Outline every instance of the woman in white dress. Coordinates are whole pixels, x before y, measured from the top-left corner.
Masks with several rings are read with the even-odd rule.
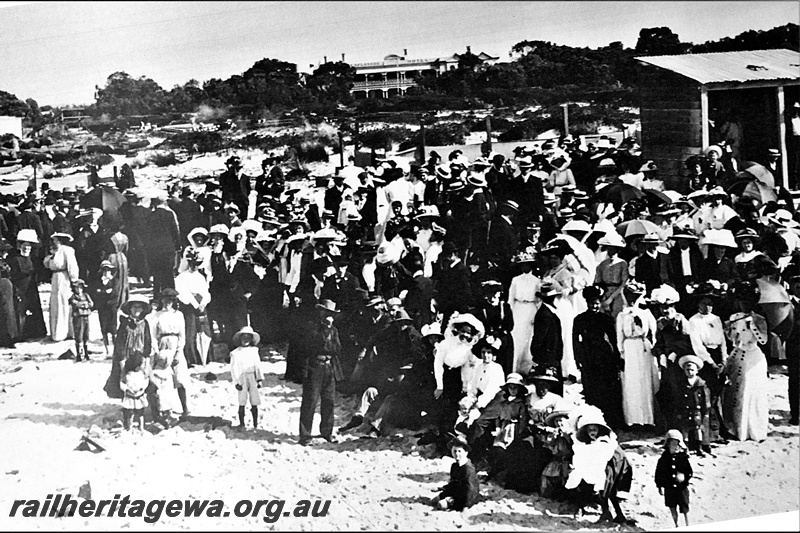
[[[626,285],[626,301],[635,303],[625,308],[617,315],[616,324],[618,348],[624,362],[622,379],[623,412],[626,425],[655,425],[655,395],[660,385],[657,360],[652,354],[652,348],[655,342],[657,323],[655,318],[649,310],[639,307],[643,301],[642,297],[646,290],[644,285],[630,278]]]
[[[723,391],[723,414],[728,430],[740,440],[750,439],[760,441],[767,437],[768,431],[769,408],[767,391],[769,379],[766,357],[759,347],[767,342],[767,323],[765,318],[752,311],[760,296],[759,287],[752,282],[741,282],[734,289],[733,293],[740,311],[731,316],[730,320],[725,323],[726,334],[733,344],[733,349],[725,364],[725,372],[731,384]]]
[[[541,301],[537,295],[541,287],[541,281],[533,272],[533,267],[536,260],[534,249],[531,247],[517,254],[513,259],[514,263],[518,264],[522,272],[512,279],[509,289],[508,302],[512,312],[513,320],[513,328],[511,332],[514,346],[513,372],[518,372],[523,368],[530,368],[532,363],[532,356],[530,352],[530,346],[533,333],[533,322]]]
[[[52,271],[49,315],[50,333],[51,339],[55,342],[64,340],[72,336],[71,308],[68,301],[72,294],[71,283],[79,278],[79,268],[77,263],[74,249],[66,244],[72,242],[73,238],[67,233],[55,233],[51,236],[52,242],[51,253],[45,257],[43,262],[44,266]]]
[[[184,315],[178,310],[178,292],[171,288],[166,288],[160,294],[161,309],[151,316],[151,337],[153,341],[153,359],[151,380],[156,390],[151,402],[154,418],[163,423],[168,423],[169,415],[175,405],[174,397],[176,390],[183,412],[184,419],[188,414],[185,386],[189,380],[188,366],[184,353],[186,339]]]

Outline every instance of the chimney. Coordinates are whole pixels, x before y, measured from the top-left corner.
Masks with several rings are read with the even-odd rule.
[[[327,56],[324,56],[324,63],[326,64],[328,63]]]
[[[408,54],[408,53],[407,49],[404,48],[404,54],[403,54],[405,58]]]
[[[471,46],[467,46],[466,48],[467,54],[471,54]]]
[[[341,56],[342,58],[342,62],[345,62],[345,53],[342,53]]]

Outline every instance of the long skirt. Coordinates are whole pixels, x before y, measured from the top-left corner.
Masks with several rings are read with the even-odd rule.
[[[18,336],[17,321],[14,288],[11,282],[8,278],[0,278],[0,347],[6,346],[10,346]]]
[[[515,302],[512,306],[512,313],[514,322],[514,326],[511,332],[513,340],[514,350],[513,371],[525,374],[529,371],[532,366],[532,355],[530,351],[530,347],[533,334],[533,322],[539,306],[534,302]]]
[[[660,387],[657,362],[649,347],[642,338],[626,338],[623,342],[622,356],[624,360],[625,367],[622,376],[623,411],[626,424],[655,425],[655,394]]]
[[[756,347],[746,351],[738,348],[730,354],[727,364],[728,376],[731,383],[725,390],[723,394],[723,411],[726,424],[730,432],[737,436],[740,441],[750,439],[759,441],[767,438],[768,430],[769,408],[767,391],[768,385],[767,363],[766,358],[761,350]]]
[[[69,276],[66,271],[61,271],[52,273],[50,304],[50,336],[53,341],[62,341],[72,336],[71,309],[69,304],[69,300],[72,295]]]

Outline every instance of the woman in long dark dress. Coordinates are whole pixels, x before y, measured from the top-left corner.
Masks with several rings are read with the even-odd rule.
[[[603,413],[609,425],[613,428],[621,428],[624,424],[622,409],[622,393],[619,375],[621,360],[617,347],[615,320],[609,315],[601,311],[603,292],[600,287],[590,286],[582,290],[589,309],[575,318],[573,328],[573,341],[576,362],[580,369],[585,403],[598,407]]]
[[[19,231],[17,238],[17,249],[8,257],[7,261],[11,269],[10,278],[19,300],[17,307],[17,341],[22,341],[38,339],[47,336],[47,330],[42,310],[34,264],[31,257],[32,245],[39,242],[36,232],[31,229],[24,229]]]
[[[13,247],[4,239],[0,238],[0,347],[5,348],[15,348],[14,340],[18,337],[17,328],[17,318],[15,308],[16,307],[14,287],[10,279],[11,268],[5,260],[9,252]]]

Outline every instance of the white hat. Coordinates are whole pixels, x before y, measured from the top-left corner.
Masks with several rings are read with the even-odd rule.
[[[733,234],[730,230],[722,229],[718,230],[712,229],[706,229],[703,235],[699,242],[700,245],[715,245],[732,248],[738,248]]]
[[[483,337],[485,333],[485,328],[481,321],[473,315],[469,313],[465,313],[463,314],[454,312],[449,321],[448,327],[452,327],[458,324],[466,323],[468,324],[478,331],[478,336]]]
[[[335,240],[341,237],[335,229],[331,228],[322,228],[314,233],[313,237],[315,241],[326,240]]]
[[[245,232],[252,231],[257,233],[261,231],[263,227],[261,223],[255,220],[251,219],[246,219],[248,220],[243,221],[241,226]]]
[[[682,370],[685,366],[685,365],[689,363],[693,363],[697,366],[698,370],[702,369],[704,364],[702,360],[697,356],[692,354],[688,354],[683,356],[678,359],[678,365]]]
[[[785,209],[779,209],[767,217],[769,221],[781,226],[795,228],[800,227],[800,223],[794,220],[791,213]]]
[[[619,247],[623,248],[626,247],[626,242],[622,236],[615,231],[608,231],[605,235],[598,240],[598,245],[603,245],[608,246]]]
[[[212,225],[209,231],[209,235],[214,234],[219,234],[228,235],[229,233],[229,229],[226,225],[222,224],[214,224],[216,225]]]
[[[562,232],[573,231],[587,232],[591,232],[592,228],[590,224],[584,220],[578,219],[572,219],[565,224],[561,229]]]
[[[433,323],[422,326],[420,332],[423,337],[433,335],[442,336],[441,325],[439,322],[433,322]]]
[[[245,229],[241,226],[234,226],[229,230],[228,235],[228,239],[235,242],[237,235],[241,235],[242,237],[246,237]]]
[[[672,305],[676,303],[680,300],[680,296],[677,290],[672,287],[672,286],[664,284],[659,287],[652,290],[651,299],[659,304]]]
[[[601,159],[598,165],[598,168],[603,167],[616,167],[616,164],[613,159],[609,158],[603,158],[605,159]]]
[[[21,241],[31,243],[37,244],[40,242],[36,233],[35,229],[21,229],[18,233],[17,238],[17,242]]]
[[[433,205],[421,205],[415,214],[415,218],[430,217],[439,217],[440,215],[439,211],[437,206]]]
[[[233,339],[234,344],[238,345],[240,341],[242,335],[247,334],[251,335],[253,338],[253,345],[258,345],[260,342],[260,335],[250,326],[245,326],[233,335]]]

